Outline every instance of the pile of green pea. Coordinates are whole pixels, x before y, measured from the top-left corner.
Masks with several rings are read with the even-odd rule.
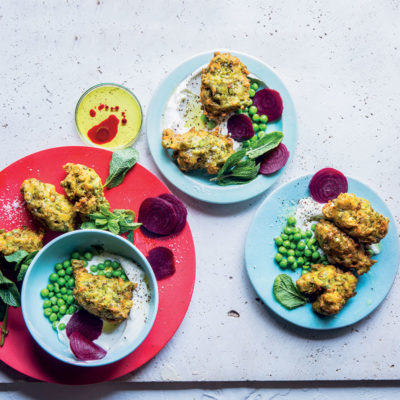
[[[239,114],[244,114],[248,116],[252,120],[253,124],[253,128],[255,133],[262,132],[266,132],[268,119],[267,115],[258,115],[258,110],[256,106],[252,105],[252,99],[255,95],[260,86],[256,82],[252,82],[249,89],[250,103],[248,107],[243,110],[241,108],[236,112]]]
[[[43,300],[44,315],[52,325],[53,329],[64,330],[66,327],[64,323],[58,323],[64,316],[68,314],[72,315],[77,311],[78,307],[73,294],[73,290],[75,286],[75,281],[73,275],[72,260],[83,260],[86,268],[94,256],[92,252],[88,251],[81,255],[79,252],[73,252],[70,259],[55,264],[53,272],[49,276],[49,282],[47,286],[41,290],[40,294]],[[93,275],[103,275],[109,278],[116,277],[120,277],[125,281],[129,281],[121,265],[118,261],[107,260],[97,265],[92,265],[88,268]]]
[[[312,264],[328,264],[327,258],[318,251],[319,246],[314,236],[315,224],[312,225],[311,230],[303,231],[296,227],[296,221],[295,217],[291,216],[287,219],[286,225],[283,229],[282,234],[275,239],[275,244],[278,250],[274,258],[276,263],[283,269],[290,268],[294,270],[301,267],[305,271],[309,270]]]

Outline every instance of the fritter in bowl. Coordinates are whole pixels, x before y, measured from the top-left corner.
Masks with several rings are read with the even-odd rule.
[[[243,109],[249,105],[250,101],[249,93],[250,83],[248,76],[249,72],[244,64],[238,58],[226,53],[215,52],[214,56],[207,67],[202,70],[201,77],[201,85],[200,100],[202,104],[204,113],[209,118],[216,121],[220,121],[229,114],[239,109]]]
[[[332,220],[331,221],[350,236],[364,243],[369,244],[377,243],[387,234],[388,230],[389,219],[380,214],[373,209],[369,201],[365,199],[357,197],[353,194],[347,193],[341,193],[337,198],[328,202],[323,208],[323,213],[326,219]]]
[[[174,150],[172,158],[176,159],[180,170],[185,172],[196,169],[206,169],[209,174],[216,174],[224,164],[230,155],[234,153],[233,142],[229,137],[219,134],[218,131],[209,132],[192,128],[187,132],[183,134],[176,134],[170,129],[164,129],[162,139],[162,147]]]

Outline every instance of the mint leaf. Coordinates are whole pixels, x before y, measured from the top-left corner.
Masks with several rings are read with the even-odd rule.
[[[293,282],[290,276],[286,274],[279,274],[275,279],[273,285],[273,293],[278,302],[286,308],[290,310],[301,306],[307,303],[306,297],[299,291],[297,287]]]
[[[247,157],[254,159],[273,149],[279,145],[283,138],[283,132],[273,132],[268,134],[267,134],[260,139],[252,145],[252,148],[248,149],[246,153]]]
[[[12,283],[12,285],[4,287],[5,286],[0,286],[0,297],[3,301],[4,303],[14,307],[20,307],[21,304],[20,299],[20,294],[18,290],[18,289],[14,283]]]
[[[23,250],[18,250],[10,255],[4,256],[7,262],[14,263],[12,262],[19,263],[27,257],[29,253]]]
[[[117,186],[122,183],[123,180],[128,171],[135,165],[139,157],[139,154],[137,150],[133,148],[125,148],[127,149],[118,150],[113,153],[110,164],[109,169],[109,175],[104,185],[105,187],[112,188]]]

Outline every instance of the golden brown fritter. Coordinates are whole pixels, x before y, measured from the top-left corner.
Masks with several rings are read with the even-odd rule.
[[[219,121],[231,113],[239,109],[243,109],[250,104],[249,90],[250,82],[247,76],[249,72],[244,64],[238,58],[226,53],[215,52],[214,56],[207,67],[202,70],[201,77],[201,87],[200,98],[205,115],[213,120]]]
[[[389,219],[380,214],[373,209],[369,201],[365,199],[357,197],[353,194],[347,193],[342,193],[335,199],[328,202],[323,208],[323,215],[344,231],[350,236],[364,243],[370,244],[379,242],[388,232]]]
[[[13,229],[12,231],[6,232],[2,228],[0,231],[0,252],[4,255],[9,255],[19,250],[23,250],[29,253],[40,250],[43,246],[42,239],[44,235],[42,231],[37,232],[25,227],[21,229]]]
[[[64,232],[74,230],[75,224],[75,211],[64,195],[57,193],[54,185],[44,183],[36,179],[26,179],[21,186],[21,192],[29,210],[34,217],[50,230]]]
[[[162,145],[164,148],[174,150],[172,158],[176,159],[179,167],[184,172],[196,169],[206,169],[209,174],[216,174],[224,164],[230,155],[234,153],[232,139],[226,136],[220,135],[217,130],[213,132],[192,129],[183,134],[176,134],[170,129],[163,130]]]
[[[112,323],[122,323],[128,316],[133,304],[132,297],[133,291],[138,284],[128,281],[126,282],[119,277],[108,278],[103,275],[92,275],[85,269],[83,260],[73,260],[72,264],[75,281],[74,295],[77,303],[89,312]]]
[[[368,272],[370,268],[376,261],[371,259],[363,247],[329,221],[322,220],[315,226],[315,236],[321,248],[327,256],[329,261],[334,264],[338,264],[347,269],[355,269],[358,275]]]
[[[92,168],[79,164],[68,163],[62,167],[67,173],[67,175],[61,183],[70,201],[74,203],[74,210],[84,216],[91,213],[99,211],[99,207],[103,205],[109,208],[109,204],[104,195],[102,182],[99,176]]]
[[[296,282],[298,288],[303,294],[310,295],[316,295],[317,297],[312,305],[314,311],[323,315],[333,315],[338,313],[344,306],[348,300],[356,294],[356,290],[357,278],[350,272],[345,272],[338,268],[332,265],[315,264],[311,266],[310,272],[303,274]]]

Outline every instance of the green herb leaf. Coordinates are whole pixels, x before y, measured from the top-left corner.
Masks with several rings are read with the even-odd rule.
[[[249,158],[254,159],[258,157],[271,150],[279,145],[283,138],[283,132],[273,132],[264,136],[255,143],[251,148],[246,151],[246,154]]]
[[[27,270],[28,270],[29,266],[29,264],[25,263],[23,263],[20,268],[17,278],[17,281],[20,282],[23,280]]]
[[[19,307],[20,305],[20,295],[18,289],[15,284],[15,283],[10,280],[3,275],[1,271],[0,272],[0,297],[3,301],[4,303],[14,307]]]
[[[95,223],[91,221],[86,221],[88,222],[83,222],[80,227],[80,229],[96,229],[96,227]]]
[[[273,292],[275,297],[279,303],[285,307],[290,310],[301,306],[307,303],[306,297],[299,291],[297,287],[293,282],[291,278],[286,274],[279,274],[275,279],[273,286]]]
[[[133,244],[134,242],[134,233],[133,231],[129,231],[129,233],[127,235],[127,239],[130,240]]]
[[[235,177],[243,179],[250,180],[254,179],[258,174],[260,168],[260,164],[255,165],[254,161],[254,165],[245,165],[241,166],[239,163],[233,170],[232,173],[232,177]]]
[[[242,149],[234,153],[227,159],[225,163],[222,167],[218,172],[217,177],[219,177],[223,176],[225,172],[230,170],[235,165],[246,155],[246,149]]]
[[[139,154],[137,150],[133,148],[128,148],[126,149],[118,150],[113,153],[109,168],[109,175],[105,183],[104,187],[112,188],[117,186],[121,184],[126,174],[136,163],[139,157]]]
[[[27,252],[23,250],[18,250],[10,255],[4,256],[7,262],[14,263],[12,262],[19,263],[23,260],[28,256],[28,252]]]
[[[114,219],[112,219],[108,221],[108,223],[107,227],[110,232],[117,235],[118,233],[119,235],[120,231],[118,220]]]
[[[5,303],[1,301],[0,302],[0,321],[4,321],[2,320],[4,319],[7,307]]]
[[[106,220],[108,219],[102,218],[96,218],[94,222],[95,222],[95,225],[99,225],[101,226],[106,225],[108,221]]]
[[[102,204],[99,208],[101,213],[103,214],[102,218],[107,217],[114,217],[113,213],[110,211],[109,206],[103,205]]]

